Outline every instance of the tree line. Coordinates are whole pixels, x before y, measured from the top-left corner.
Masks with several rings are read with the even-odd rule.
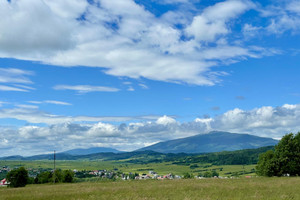
[[[50,171],[46,171],[39,174],[34,178],[30,177],[29,178],[28,171],[23,167],[19,167],[21,168],[11,170],[6,176],[7,182],[9,182],[9,187],[23,187],[27,185],[28,184],[38,184],[55,182],[56,183],[69,183],[73,182],[74,178],[74,173],[70,170],[61,170],[59,169],[54,171],[54,173]]]

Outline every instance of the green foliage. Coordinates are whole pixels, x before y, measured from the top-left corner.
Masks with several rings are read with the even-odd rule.
[[[55,170],[55,177],[52,172],[48,171],[45,171],[37,175],[35,179],[34,178],[34,183],[37,184],[49,183],[54,182],[54,177],[56,183],[62,183],[60,182],[66,183],[70,183],[74,181],[74,173],[70,170],[63,170],[57,169],[59,170]]]
[[[53,180],[55,179],[55,183],[59,183],[63,182],[64,177],[63,174],[62,170],[61,169],[57,169],[54,171]]]
[[[194,178],[193,174],[186,172],[185,174],[184,172],[183,178],[186,179],[190,179]]]
[[[208,178],[215,177],[219,177],[219,173],[218,173],[214,170],[212,171],[208,171],[204,172],[203,176],[202,174],[201,174],[203,177]]]
[[[63,173],[63,182],[65,183],[69,183],[73,182],[74,177],[74,173],[70,170],[64,170]]]
[[[19,167],[21,168],[15,169],[10,171],[6,176],[7,181],[10,182],[9,186],[12,187],[25,187],[28,182],[29,179],[28,172],[24,167]]]
[[[51,182],[53,175],[53,173],[49,171],[44,171],[46,172],[43,172],[37,175],[34,182],[37,184],[41,184]]]
[[[282,176],[286,174],[293,176],[300,175],[300,131],[295,135],[292,133],[285,135],[275,147],[274,151],[271,150],[264,153],[259,156],[259,161],[257,167],[257,174],[264,176]]]

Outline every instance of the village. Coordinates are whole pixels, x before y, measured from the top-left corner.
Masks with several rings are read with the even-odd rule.
[[[140,174],[135,172],[123,173],[117,169],[109,170],[104,169],[100,170],[78,170],[74,169],[72,172],[74,176],[74,181],[79,182],[91,180],[95,179],[100,180],[145,180],[149,179],[162,180],[168,180],[188,178],[194,178],[198,179],[207,178],[220,178],[217,173],[212,173],[209,175],[201,175],[195,176],[191,174],[187,173],[183,176],[177,175],[170,173],[164,175],[160,175],[154,171],[148,171],[148,173],[144,173]],[[37,169],[32,168],[28,168],[28,174],[30,179],[32,180],[31,183],[36,183],[34,180],[41,174],[45,172],[53,173],[53,169],[45,169],[41,168]],[[11,168],[8,166],[4,166],[0,168],[0,186],[7,186],[8,184],[5,178],[7,173],[11,171],[11,170],[16,168]],[[56,169],[59,170],[61,169]]]

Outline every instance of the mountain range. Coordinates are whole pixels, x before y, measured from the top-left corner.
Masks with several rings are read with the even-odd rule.
[[[62,153],[66,154],[75,155],[85,155],[99,153],[111,152],[114,153],[121,153],[121,151],[115,150],[117,149],[102,147],[91,147],[93,148],[84,149],[82,148],[74,149],[62,152]]]
[[[207,153],[211,152],[232,151],[244,149],[252,149],[267,146],[271,146],[275,145],[279,142],[271,138],[267,138],[255,136],[247,134],[230,133],[228,132],[215,131],[207,134],[201,134],[189,137],[162,142],[149,146],[142,148],[136,151],[142,151],[149,150],[162,153]]]

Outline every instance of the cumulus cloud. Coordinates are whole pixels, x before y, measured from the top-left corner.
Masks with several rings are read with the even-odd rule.
[[[260,57],[261,51],[254,51],[245,45],[237,45],[233,42],[220,45],[220,39],[226,40],[226,38],[219,38],[230,33],[229,23],[234,24],[235,19],[253,7],[252,2],[245,0],[229,0],[218,3],[203,10],[198,10],[191,2],[189,5],[200,14],[196,16],[188,10],[184,13],[176,9],[165,13],[160,17],[156,16],[144,7],[133,0],[114,1],[106,0],[89,1],[85,0],[66,1],[34,0],[13,0],[0,2],[0,15],[1,19],[0,26],[0,57],[6,57],[29,60],[40,61],[49,64],[64,66],[78,66],[99,67],[103,68],[104,73],[115,76],[123,76],[137,79],[142,77],[154,80],[178,83],[184,83],[200,85],[215,85],[221,73],[215,73],[212,77],[212,67],[216,66],[229,60],[237,60],[253,57]],[[171,3],[188,4],[189,1],[183,0],[170,1],[166,0],[161,3]],[[217,48],[204,44],[207,42],[213,42]],[[178,24],[186,29],[178,28]]]
[[[212,42],[220,35],[224,35],[229,34],[230,30],[227,24],[229,20],[237,17],[246,11],[254,7],[254,4],[249,1],[228,0],[223,2],[218,3],[205,9],[201,15],[194,17],[192,24],[185,29],[188,35],[195,37],[196,40],[201,41],[205,41]]]
[[[297,133],[300,129],[299,121],[300,115],[300,104],[293,105],[285,104],[285,105],[276,107],[266,106],[249,110],[244,110],[237,108],[226,112],[213,118],[197,118],[193,121],[187,122],[178,122],[175,118],[168,116],[162,116],[155,119],[139,119],[140,122],[123,123],[119,124],[99,121],[95,123],[76,123],[73,121],[66,122],[60,119],[60,123],[58,123],[43,127],[30,125],[18,128],[8,127],[0,127],[1,134],[0,137],[0,145],[9,150],[7,155],[16,154],[21,152],[25,149],[39,150],[40,152],[47,152],[54,148],[58,150],[73,149],[71,148],[98,146],[112,147],[121,150],[134,150],[156,142],[196,135],[210,132],[216,130],[237,133],[245,133],[264,137],[281,138],[284,134],[292,132]]]

